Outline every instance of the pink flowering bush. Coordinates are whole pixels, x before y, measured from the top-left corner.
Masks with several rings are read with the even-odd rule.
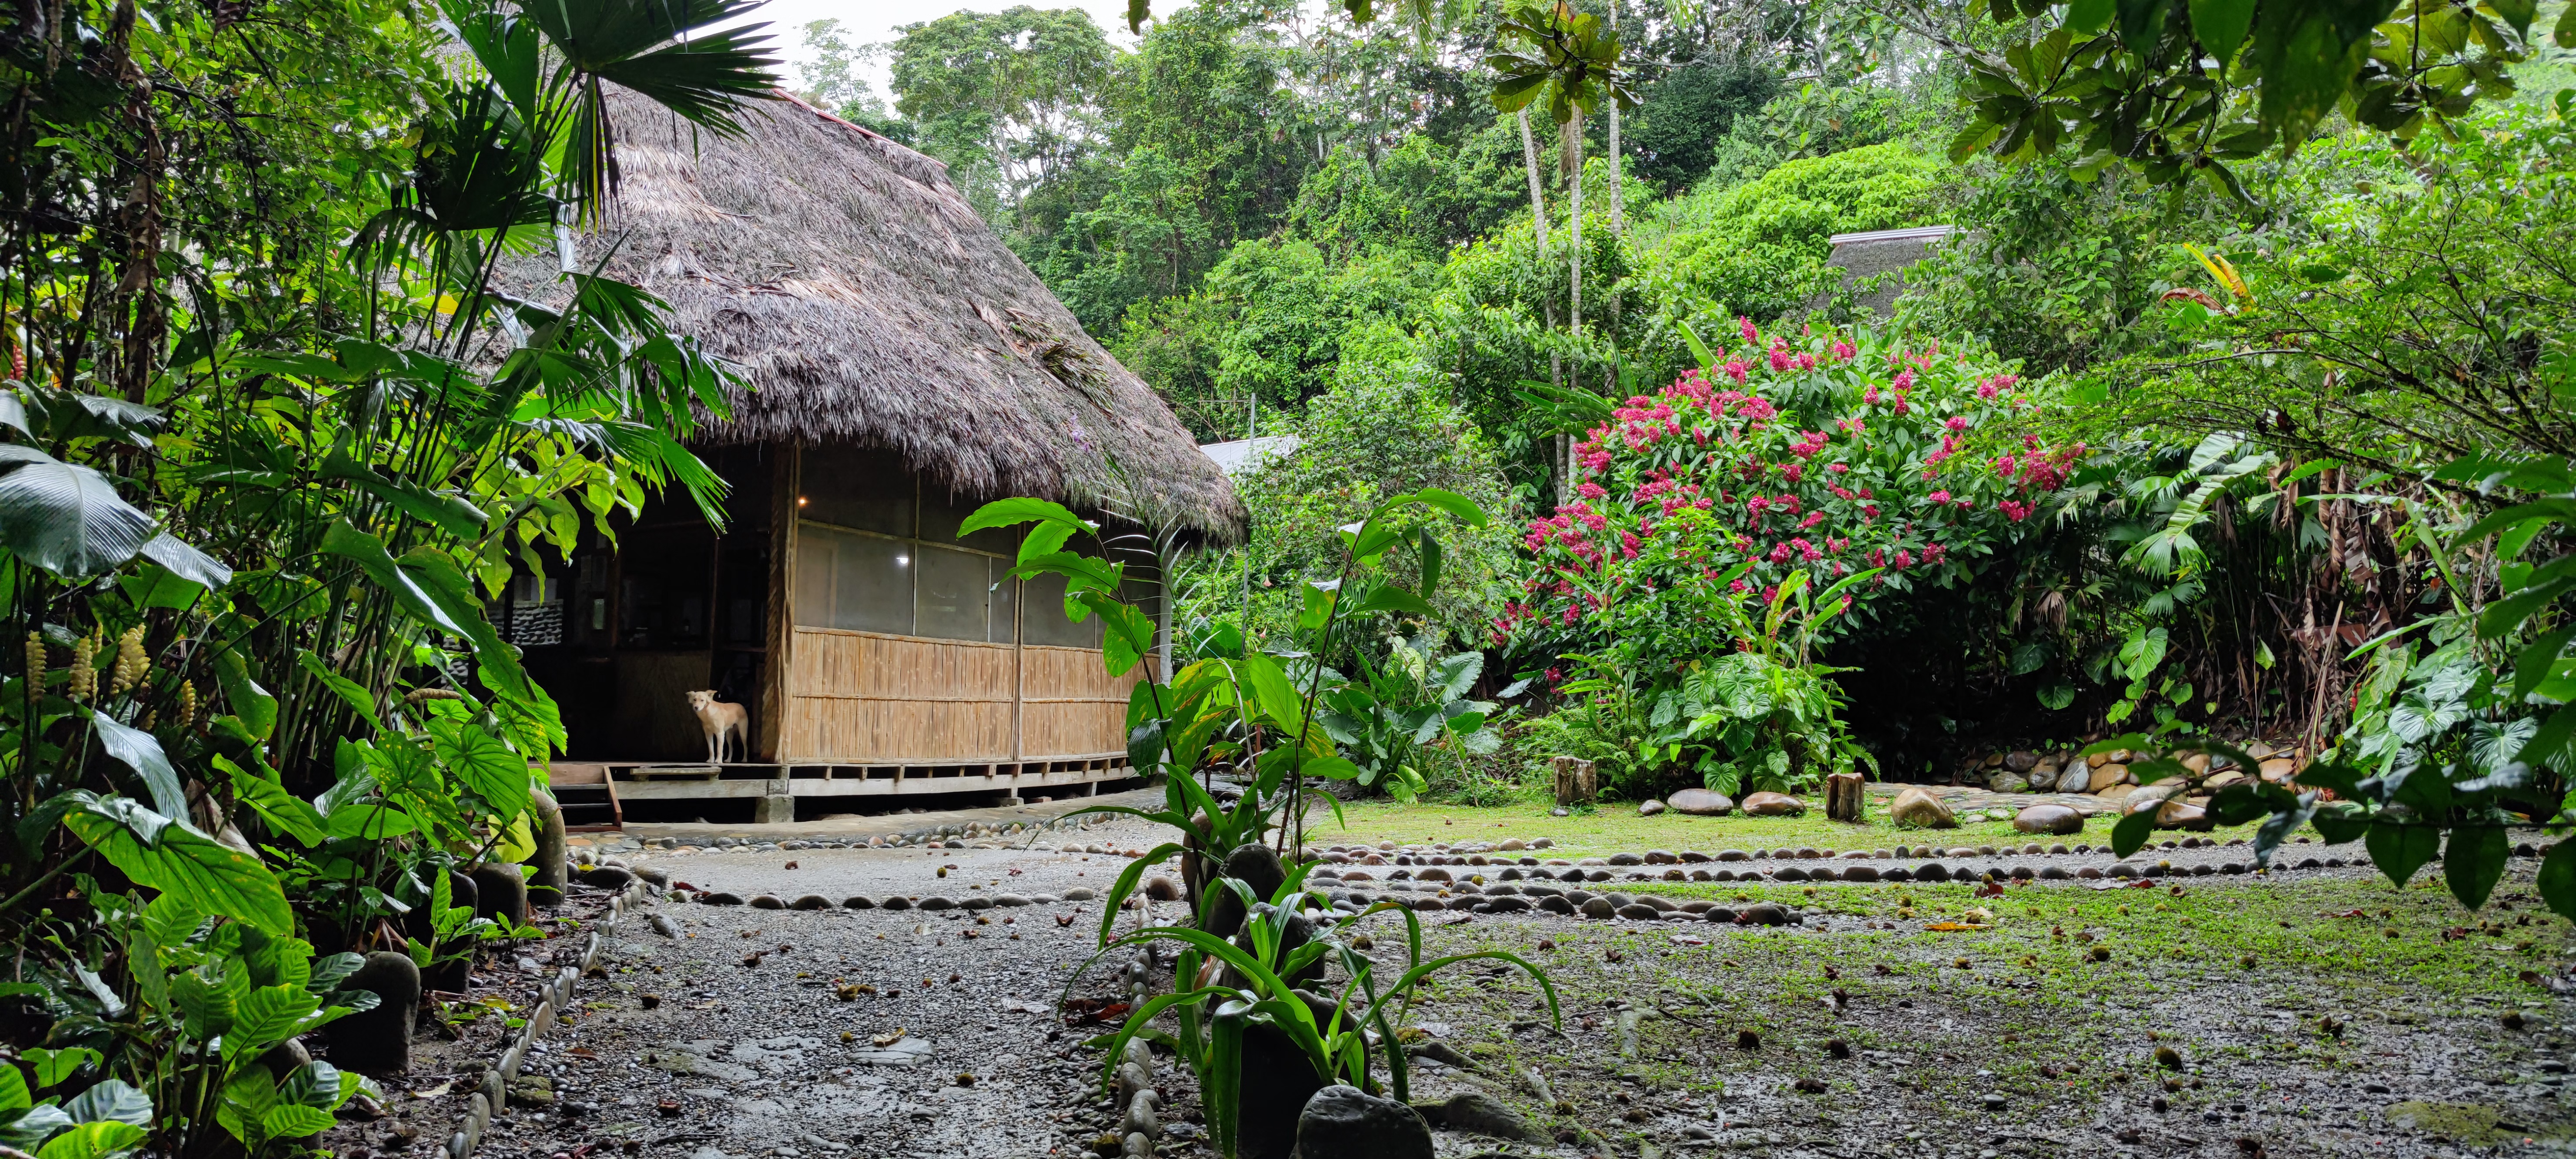
[[[1906,346],[1872,333],[1777,332],[1766,335],[1746,319],[1729,345],[1658,393],[1627,398],[1577,446],[1581,473],[1574,500],[1524,529],[1529,575],[1490,630],[1496,645],[1510,644],[1532,660],[1617,649],[1643,674],[1672,673],[1682,663],[1735,648],[1714,601],[1769,601],[1789,575],[1804,572],[1812,592],[1870,568],[1879,573],[1847,590],[1846,624],[1891,593],[1944,588],[1968,577],[1968,563],[2024,532],[2087,449],[1997,436],[2029,402],[2014,376],[1983,350]]]

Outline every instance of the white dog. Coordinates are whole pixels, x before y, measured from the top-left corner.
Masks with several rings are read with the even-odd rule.
[[[740,704],[717,701],[715,690],[699,690],[686,692],[689,706],[701,722],[708,747],[708,762],[723,763],[727,749],[725,739],[729,732],[736,739],[732,751],[740,759],[747,744],[747,710]]]

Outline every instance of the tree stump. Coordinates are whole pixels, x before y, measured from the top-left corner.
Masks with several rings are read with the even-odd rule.
[[[1859,823],[1865,819],[1864,777],[1857,773],[1835,773],[1826,777],[1827,815],[1830,820]]]
[[[1597,777],[1594,762],[1570,757],[1553,757],[1556,802],[1563,806],[1572,806],[1591,802],[1597,796]]]

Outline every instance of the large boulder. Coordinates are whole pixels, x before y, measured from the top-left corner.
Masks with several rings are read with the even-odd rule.
[[[1749,816],[1801,816],[1807,809],[1806,803],[1796,797],[1781,793],[1765,791],[1753,793],[1744,798],[1741,806],[1744,813]]]
[[[323,1027],[331,1045],[330,1059],[335,1066],[369,1076],[386,1077],[408,1074],[415,1015],[421,999],[422,975],[408,953],[378,951],[367,954],[361,966],[342,983],[343,990],[372,992],[378,1000],[374,1007],[342,1016]]]
[[[1893,824],[1905,828],[1954,828],[1958,826],[1957,818],[1950,807],[1929,791],[1919,786],[1910,786],[1898,794],[1891,807],[1890,814]]]
[[[2039,754],[2025,750],[2008,753],[2003,760],[2003,768],[2018,773],[2028,773],[2039,765]]]
[[[1734,810],[1735,802],[1725,794],[1705,788],[1686,788],[1670,794],[1665,800],[1668,807],[1678,813],[1697,816],[1722,816]]]
[[[2117,785],[2130,783],[2130,772],[2125,764],[2105,763],[2091,768],[2085,792],[2098,793]]]
[[[1315,1092],[1304,1107],[1296,1126],[1296,1155],[1301,1159],[1433,1159],[1436,1150],[1429,1125],[1406,1103],[1373,1097],[1352,1086],[1334,1085]]]
[[[2056,791],[2063,793],[2082,793],[2090,791],[2091,769],[2081,761],[2071,761],[2067,766],[2057,782]]]
[[[2013,823],[2015,830],[2026,833],[2066,835],[2082,832],[2084,825],[2084,816],[2071,807],[2053,804],[2039,804],[2024,808],[2015,817]]]
[[[1638,814],[1642,817],[1650,817],[1663,813],[1668,806],[1660,799],[1649,798],[1641,803],[1638,808]]]

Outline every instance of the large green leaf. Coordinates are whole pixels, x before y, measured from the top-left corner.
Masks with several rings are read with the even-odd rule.
[[[236,1005],[234,1029],[226,1036],[227,1051],[274,1043],[310,1028],[305,1024],[321,1010],[320,999],[300,985],[278,985],[254,989]]]
[[[108,1120],[81,1124],[56,1136],[36,1152],[37,1159],[111,1159],[139,1148],[149,1138],[142,1127],[124,1121]]]
[[[2449,834],[2443,858],[2443,871],[2445,883],[2462,905],[2472,910],[2480,908],[2490,895],[2505,868],[2511,850],[2504,827],[2497,825],[2470,825],[2453,829]]]
[[[104,712],[93,710],[91,724],[103,750],[112,758],[134,770],[144,781],[152,797],[155,809],[166,816],[177,817],[186,816],[186,797],[177,773],[171,766],[156,736],[118,722]]]
[[[318,1134],[331,1128],[337,1122],[329,1112],[301,1104],[285,1103],[270,1108],[261,1118],[261,1128],[270,1138],[289,1139]]]
[[[65,826],[140,885],[179,896],[205,912],[239,919],[271,935],[285,936],[293,930],[293,919],[279,882],[255,856],[225,846],[183,824],[175,823],[126,797],[99,798],[86,795],[63,819]]]
[[[530,803],[532,789],[530,763],[479,726],[468,723],[442,720],[432,723],[433,742],[438,761],[450,777],[484,799],[496,820],[506,821],[523,813]]]
[[[104,573],[135,557],[160,530],[153,518],[125,501],[106,477],[90,467],[61,462],[35,448],[17,444],[0,444],[0,549],[56,575],[76,579]]]
[[[2364,839],[2366,849],[2375,865],[2395,884],[2402,887],[2439,852],[2440,832],[2430,826],[2404,824],[2387,821],[2374,821]]]

